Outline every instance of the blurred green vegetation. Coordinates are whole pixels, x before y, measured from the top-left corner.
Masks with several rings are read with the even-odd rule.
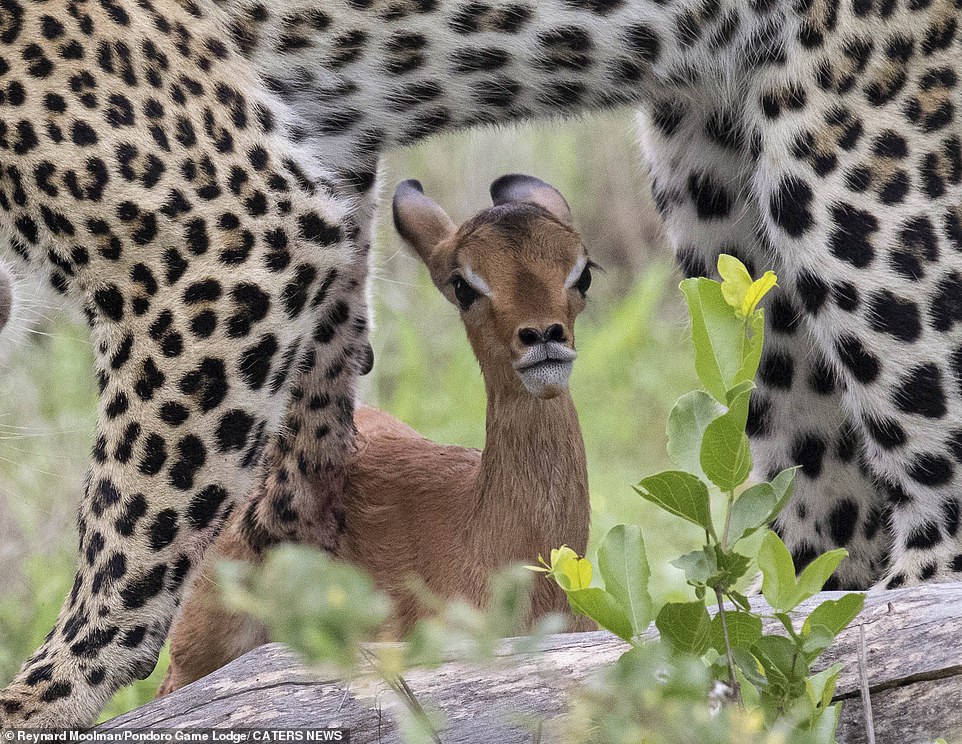
[[[588,307],[576,329],[579,356],[571,383],[586,440],[593,510],[592,547],[614,523],[629,522],[644,526],[653,570],[652,589],[662,599],[685,597],[682,576],[665,561],[697,545],[698,530],[686,531],[635,495],[629,487],[640,478],[668,467],[664,435],[668,411],[677,396],[696,385],[678,278],[660,238],[660,225],[649,200],[628,114],[580,122],[566,127],[489,131],[439,139],[387,158],[381,175],[386,205],[397,181],[416,176],[457,222],[487,205],[487,185],[500,174],[514,171],[534,174],[557,186],[567,197],[590,253],[607,271],[596,276]],[[76,540],[74,517],[95,425],[95,390],[91,348],[85,329],[66,320],[45,321],[50,309],[38,302],[26,312],[39,320],[0,369],[0,682],[9,679],[50,628],[73,579]],[[483,445],[484,405],[482,381],[455,311],[440,295],[391,229],[388,208],[378,218],[373,282],[375,369],[363,382],[363,399],[389,411],[435,440],[479,447]],[[118,694],[108,712],[113,715],[149,700],[166,666],[163,661],[151,678]]]

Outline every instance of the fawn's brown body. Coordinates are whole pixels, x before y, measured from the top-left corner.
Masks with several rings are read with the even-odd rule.
[[[443,599],[461,598],[483,607],[491,573],[512,562],[536,562],[537,556],[565,543],[582,554],[587,544],[590,515],[584,445],[567,383],[574,357],[574,320],[584,307],[591,266],[562,196],[547,184],[526,176],[506,176],[491,185],[495,204],[458,228],[415,182],[403,182],[394,196],[395,225],[430,270],[434,283],[460,310],[471,345],[480,364],[487,393],[486,443],[484,451],[434,443],[383,411],[362,407],[356,412],[357,448],[349,469],[344,532],[337,554],[367,569],[378,586],[392,596],[396,605],[385,634],[400,637],[429,611],[411,588],[413,579]],[[206,674],[267,640],[266,630],[250,619],[229,611],[217,603],[215,586],[204,574],[172,631],[171,667],[160,693],[170,692]],[[550,581],[536,581],[530,615],[533,620],[549,612],[569,612],[563,592]],[[218,540],[217,556],[252,560],[233,522]],[[586,629],[592,625],[583,618],[570,617],[570,629]]]

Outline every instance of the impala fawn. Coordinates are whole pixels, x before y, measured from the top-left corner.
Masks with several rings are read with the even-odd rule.
[[[490,574],[511,562],[535,562],[538,556],[565,543],[583,554],[587,541],[590,515],[585,450],[568,383],[575,356],[574,321],[585,306],[592,266],[562,195],[548,184],[529,176],[507,175],[490,186],[494,204],[457,227],[416,181],[404,181],[396,190],[393,203],[395,227],[428,268],[434,284],[458,309],[483,375],[487,397],[486,440],[484,451],[432,442],[383,411],[363,406],[356,411],[357,451],[350,464],[347,503],[338,555],[366,569],[396,603],[386,634],[400,638],[428,611],[412,588],[412,578],[439,597],[485,605]],[[269,639],[265,628],[248,617],[227,610],[217,603],[214,583],[201,576],[172,633],[171,664],[161,695],[195,680]],[[593,627],[585,618],[571,616],[563,593],[553,582],[539,580],[532,589],[531,621],[549,612],[568,613],[571,630]],[[217,543],[217,555],[254,560],[230,524]]]

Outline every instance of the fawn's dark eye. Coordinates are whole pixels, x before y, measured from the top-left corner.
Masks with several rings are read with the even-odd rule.
[[[590,265],[586,265],[583,271],[574,286],[583,296],[585,296],[591,284],[592,280]]]
[[[455,296],[459,304],[462,311],[466,311],[479,296],[479,293],[474,289],[460,276],[455,276],[452,280]]]

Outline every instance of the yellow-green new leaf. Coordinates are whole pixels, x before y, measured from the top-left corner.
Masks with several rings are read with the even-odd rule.
[[[771,289],[777,285],[777,276],[769,270],[759,279],[754,281],[742,262],[733,256],[726,254],[721,254],[718,258],[718,271],[723,280],[721,286],[723,296],[727,304],[737,311],[740,317],[749,317],[755,310],[758,304]]]
[[[769,291],[777,285],[777,276],[771,271],[766,271],[762,277],[751,284],[742,302],[741,310],[741,314],[746,317],[752,315],[760,302]]]
[[[579,558],[575,552],[569,548],[562,548],[556,558],[552,550],[552,572],[561,587],[567,591],[577,591],[590,587],[592,575],[592,564],[586,558]]]
[[[746,314],[741,311],[753,281],[751,276],[742,262],[733,256],[726,254],[719,254],[717,265],[718,272],[722,279],[721,287],[723,296],[727,304],[743,316]]]
[[[573,558],[577,558],[577,553],[571,548],[566,545],[562,545],[561,547],[552,549],[550,553],[550,558],[549,567],[553,569],[560,565],[564,561]]]

